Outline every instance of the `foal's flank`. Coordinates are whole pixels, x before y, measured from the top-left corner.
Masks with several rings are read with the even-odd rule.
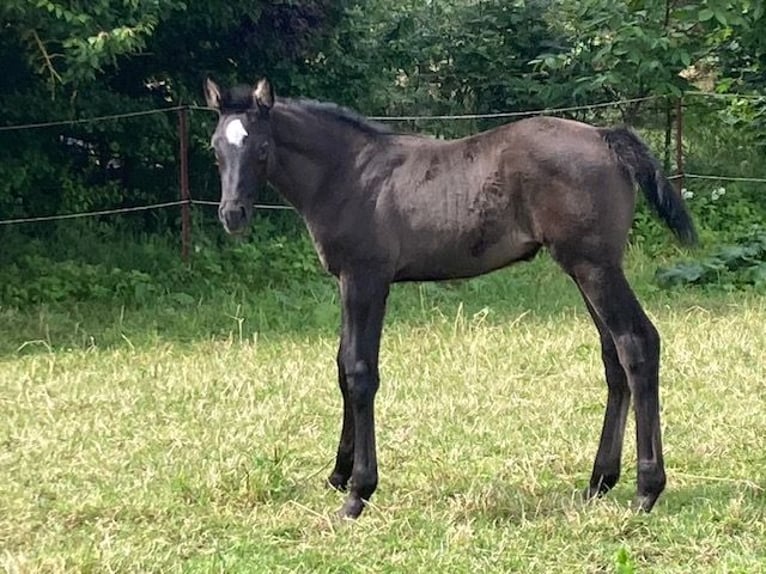
[[[224,90],[208,78],[204,87],[208,106],[219,110],[219,122],[212,139],[221,177],[220,220],[229,233],[239,233],[249,224],[258,188],[269,181],[303,218],[325,269],[338,279],[341,302],[341,335],[337,358],[339,385],[343,401],[342,431],[329,484],[349,493],[340,515],[356,519],[374,492],[378,482],[373,401],[380,383],[378,359],[387,296],[392,282],[430,281],[477,276],[533,257],[544,246],[576,284],[599,333],[608,392],[602,432],[586,496],[599,496],[614,487],[620,475],[622,446],[629,405],[633,396],[637,438],[637,508],[649,512],[665,487],[659,407],[659,335],[632,292],[621,265],[635,206],[635,186],[639,185],[656,214],[683,243],[695,244],[696,232],[682,199],[662,173],[657,161],[637,135],[626,128],[599,128],[575,121],[548,117],[529,118],[459,140],[444,141],[417,135],[395,133],[335,104],[276,97],[268,80]]]

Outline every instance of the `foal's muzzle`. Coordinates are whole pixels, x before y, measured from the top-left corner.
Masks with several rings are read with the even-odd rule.
[[[252,209],[242,202],[236,201],[222,201],[219,206],[218,213],[219,219],[228,233],[235,234],[242,231],[249,223],[252,211]]]

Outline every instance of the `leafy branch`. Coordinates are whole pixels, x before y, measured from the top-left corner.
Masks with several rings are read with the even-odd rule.
[[[52,57],[48,52],[37,31],[33,29],[31,30],[31,34],[44,60],[44,68],[47,69],[50,75],[51,84],[55,84],[56,79],[63,84],[63,80],[61,76],[56,70],[52,62]]]

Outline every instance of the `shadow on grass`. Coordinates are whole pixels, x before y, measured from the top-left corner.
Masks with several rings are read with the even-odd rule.
[[[521,484],[493,482],[482,486],[479,492],[461,492],[458,484],[446,488],[451,493],[439,498],[448,501],[452,518],[460,523],[481,520],[497,523],[519,524],[523,522],[544,520],[553,517],[565,517],[574,514],[589,515],[622,515],[633,519],[623,525],[625,535],[649,521],[685,515],[716,522],[728,522],[741,526],[751,520],[762,520],[766,509],[766,486],[744,481],[718,482],[701,482],[689,485],[669,485],[650,514],[636,511],[632,504],[635,493],[635,480],[624,479],[611,491],[598,499],[586,500],[583,496],[585,480],[570,484],[559,480],[533,487]]]
[[[278,339],[284,337],[334,337],[338,330],[339,304],[335,280],[330,276],[262,291],[234,293],[221,292],[218,298],[193,300],[189,295],[168,293],[145,305],[124,306],[118,300],[110,303],[88,301],[45,305],[22,309],[0,308],[0,322],[5,326],[0,336],[0,357],[75,349],[143,348],[168,342],[182,344],[208,340]],[[571,318],[573,311],[587,318],[585,308],[573,283],[547,255],[543,254],[533,261],[469,280],[434,283],[397,284],[392,288],[386,321],[387,325],[451,324],[459,317],[468,320],[477,317],[492,324],[505,324],[526,313],[543,320]],[[656,263],[639,254],[629,259],[628,273],[641,300],[651,310],[656,307],[705,305],[722,299],[720,295],[707,295],[703,292],[661,292],[650,280]]]

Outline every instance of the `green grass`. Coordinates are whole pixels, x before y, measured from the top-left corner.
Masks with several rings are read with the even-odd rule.
[[[149,308],[75,304],[24,310],[0,309],[4,329],[0,336],[0,568],[8,572],[654,572],[766,572],[766,368],[766,300],[753,293],[662,292],[648,280],[657,263],[633,252],[628,266],[638,293],[663,336],[662,393],[668,488],[651,515],[637,515],[628,508],[636,484],[632,420],[627,435],[623,480],[607,498],[585,505],[577,495],[588,479],[602,418],[605,393],[596,334],[573,286],[546,258],[466,283],[398,286],[392,295],[382,354],[382,383],[377,402],[380,486],[371,506],[355,524],[334,518],[343,496],[322,487],[331,466],[339,428],[340,402],[334,369],[337,300],[331,280],[245,297],[229,294],[193,303],[164,297]]]

